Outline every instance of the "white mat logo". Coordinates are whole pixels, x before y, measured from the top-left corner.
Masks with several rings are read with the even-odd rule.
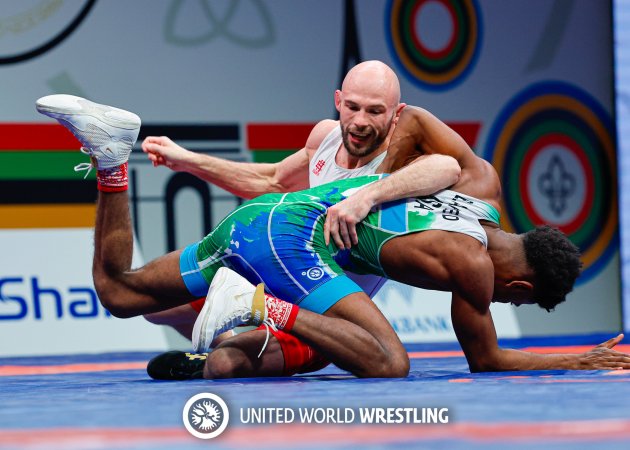
[[[228,425],[229,417],[229,411],[225,402],[219,396],[209,393],[200,393],[190,398],[185,405],[183,411],[183,421],[186,428],[193,436],[202,439],[210,439],[216,437],[222,433]]]

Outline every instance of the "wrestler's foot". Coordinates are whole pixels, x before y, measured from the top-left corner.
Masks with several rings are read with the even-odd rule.
[[[193,349],[197,352],[208,352],[215,336],[241,325],[260,325],[267,317],[263,284],[254,286],[237,273],[225,267],[221,267],[216,273],[211,283],[205,303],[194,325],[192,336]]]
[[[207,358],[207,354],[196,354],[179,351],[170,351],[161,354],[151,359],[147,366],[147,373],[151,378],[161,380],[183,380],[203,378],[203,369]]]
[[[116,168],[127,162],[133,145],[138,137],[141,121],[136,114],[120,109],[109,106],[98,104],[82,98],[70,95],[60,94],[46,96],[37,100],[36,105],[38,112],[53,118],[70,130],[83,146],[82,151],[90,156],[91,162],[78,165],[75,170],[89,170],[93,167],[99,170]]]

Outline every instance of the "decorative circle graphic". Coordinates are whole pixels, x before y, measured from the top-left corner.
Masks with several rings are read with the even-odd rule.
[[[478,6],[475,0],[389,0],[386,16],[386,35],[390,50],[398,67],[413,82],[422,88],[432,90],[447,90],[458,84],[469,74],[477,59],[482,38],[482,24]],[[435,24],[427,28],[426,24]]]
[[[608,261],[617,247],[618,233],[615,152],[613,124],[609,115],[597,101],[582,89],[563,82],[542,82],[531,86],[515,96],[504,108],[493,125],[487,141],[485,156],[499,172],[503,189],[503,228],[520,233],[545,223],[558,227],[581,249],[584,271],[577,283],[583,283],[598,273]]]
[[[64,2],[52,0],[38,2],[34,5],[27,3],[16,3],[10,6],[20,12],[0,18],[0,34],[9,31],[12,35],[11,52],[0,51],[0,64],[10,64],[19,63],[40,56],[58,45],[74,32],[86,17],[97,0],[88,0],[81,4],[77,2]],[[79,10],[68,20],[67,16],[75,9]],[[2,12],[9,15],[8,11]]]
[[[193,436],[203,439],[209,439],[219,436],[226,428],[229,421],[229,411],[225,402],[217,395],[210,393],[200,393],[190,398],[186,403],[183,410],[183,421],[186,428]]]

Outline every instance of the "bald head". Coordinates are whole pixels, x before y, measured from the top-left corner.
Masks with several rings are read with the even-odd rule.
[[[360,63],[352,68],[347,74],[343,82],[341,92],[349,94],[358,93],[376,99],[380,99],[385,103],[387,107],[395,107],[400,101],[400,86],[398,78],[392,69],[381,61],[373,60]]]
[[[397,76],[390,67],[379,61],[367,61],[357,65],[348,72],[342,84],[342,89],[335,92],[335,105],[340,114],[339,119],[344,147],[350,155],[357,158],[374,157],[387,149],[388,138],[393,132],[399,116],[405,105],[400,103],[400,86]]]

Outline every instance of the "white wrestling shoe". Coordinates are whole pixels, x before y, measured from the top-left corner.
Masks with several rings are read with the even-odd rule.
[[[120,109],[105,105],[101,105],[73,95],[58,94],[42,97],[36,101],[37,111],[56,120],[70,130],[83,146],[80,151],[90,156],[91,163],[83,163],[76,166],[75,171],[86,170],[90,171],[94,167],[99,170],[115,168],[127,162],[133,146],[138,136],[142,120],[136,114]]]
[[[254,286],[237,273],[225,267],[220,267],[216,273],[209,288],[205,303],[194,325],[192,335],[193,350],[198,353],[208,352],[215,337],[224,332],[242,325],[259,325],[264,322],[268,323],[263,284]]]

